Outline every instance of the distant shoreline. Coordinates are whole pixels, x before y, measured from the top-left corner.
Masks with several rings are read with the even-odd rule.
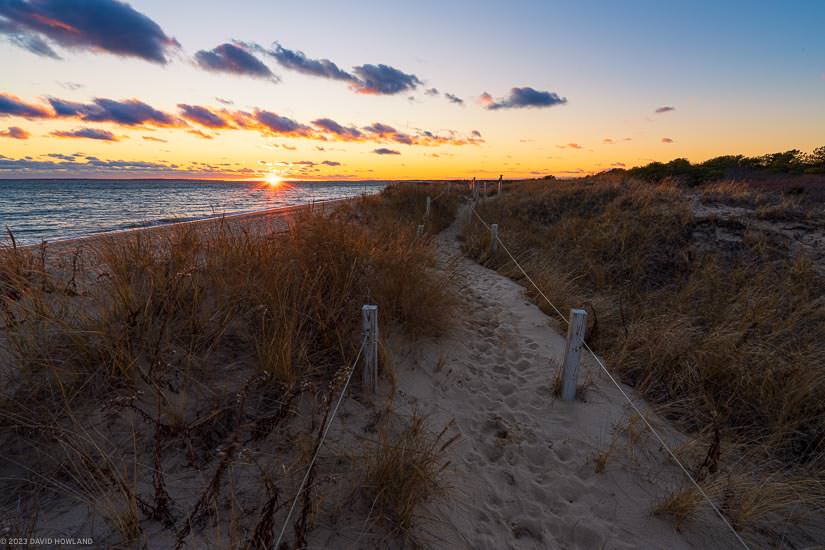
[[[225,221],[236,223],[246,223],[257,219],[261,221],[266,218],[276,219],[285,218],[292,214],[312,209],[316,206],[320,206],[325,210],[333,206],[359,199],[361,196],[354,197],[320,200],[310,203],[265,209],[261,210],[218,215],[195,219],[168,222],[138,227],[108,230],[90,234],[49,240],[44,240],[39,243],[18,245],[17,249],[26,250],[35,249],[44,245],[53,250],[101,240],[106,238],[145,232],[151,232],[189,225],[215,223]]]

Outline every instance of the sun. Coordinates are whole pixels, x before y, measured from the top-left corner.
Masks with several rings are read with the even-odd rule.
[[[271,187],[278,187],[283,183],[283,179],[279,175],[275,173],[268,173],[264,179],[267,185]]]

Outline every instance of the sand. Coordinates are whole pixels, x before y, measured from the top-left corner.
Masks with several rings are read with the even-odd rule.
[[[454,420],[462,439],[451,449],[451,497],[430,508],[431,521],[423,529],[435,548],[539,548],[626,549],[633,548],[736,548],[739,544],[703,503],[701,513],[679,533],[671,521],[651,515],[654,505],[675,489],[687,485],[685,476],[637,421],[625,430],[633,415],[623,397],[591,359],[584,359],[580,381],[590,381],[583,402],[564,403],[552,395],[552,383],[566,346],[561,327],[525,298],[524,290],[517,283],[460,256],[457,223],[436,238],[441,265],[454,269],[462,285],[457,327],[445,339],[420,346],[414,355],[396,368],[398,380],[397,410],[427,414],[438,427]],[[674,446],[688,441],[637,401]],[[602,474],[596,472],[594,456],[613,447]],[[624,389],[638,399],[630,388]]]
[[[450,464],[443,474],[449,492],[426,506],[413,529],[415,538],[427,548],[474,549],[544,548],[627,549],[737,548],[734,538],[703,503],[700,513],[679,531],[670,520],[654,516],[651,509],[674,490],[687,486],[687,479],[633,416],[623,397],[592,361],[584,359],[580,381],[588,383],[583,400],[565,404],[552,395],[552,385],[564,348],[563,329],[526,299],[524,289],[514,282],[461,256],[458,222],[434,238],[439,268],[454,273],[460,299],[453,329],[438,339],[412,344],[392,339],[387,343],[394,358],[395,394],[387,378],[382,382],[381,395],[374,400],[380,408],[388,397],[391,409],[402,415],[424,414],[436,429],[451,423],[450,433],[460,433],[460,440],[447,450]],[[345,507],[321,505],[309,548],[402,548],[396,539],[388,536],[369,511],[347,503]],[[345,400],[319,458],[319,478],[340,478],[365,438],[373,438],[376,412],[352,391]],[[274,438],[244,444],[245,456],[256,457],[293,481],[280,489],[292,496],[306,466],[295,442],[307,440],[309,415],[299,414],[287,421],[292,438]],[[38,531],[45,534],[95,535],[96,542],[118,539],[88,509],[64,495],[44,509]],[[170,455],[163,461],[167,486],[180,512],[190,509],[215,467],[214,461],[199,472],[184,465],[183,457]],[[242,460],[232,467],[232,500],[248,511],[259,509],[262,489],[255,461]],[[226,532],[228,510],[215,506],[217,528],[192,534],[186,547],[223,548],[228,541],[215,535]],[[230,364],[210,374],[231,392],[252,374]],[[626,388],[675,448],[690,441],[652,413],[630,388]],[[167,548],[173,545],[173,533],[155,523],[145,525],[149,548]],[[179,400],[192,404],[210,402],[206,380],[180,388]],[[143,421],[123,411],[107,431],[122,438]],[[236,220],[284,224],[296,209],[244,217]],[[597,473],[595,456],[609,450],[604,470]],[[349,502],[347,495],[330,494],[327,503]],[[309,409],[311,397],[303,396],[295,409]],[[284,519],[282,513],[275,518],[276,534]],[[139,435],[149,445],[151,433]],[[754,541],[752,548],[764,547],[763,541]],[[140,487],[142,493],[151,494],[151,487]]]

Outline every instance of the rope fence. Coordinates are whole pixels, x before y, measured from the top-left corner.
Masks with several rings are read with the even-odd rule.
[[[712,510],[722,521],[731,532],[742,547],[749,550],[748,545],[720,510],[652,424],[599,357],[585,340],[582,335],[579,345],[588,351],[600,368],[643,422],[647,428],[696,489]],[[518,270],[535,290],[556,313],[563,322],[571,329],[571,323],[535,282],[512,253],[499,236],[498,224],[490,224],[482,218],[475,208],[476,200],[472,200],[467,206],[483,226],[491,231],[491,244],[494,243],[503,250]],[[571,346],[572,331],[568,331],[568,351]],[[574,370],[572,385],[575,392],[575,370]],[[571,319],[578,310],[572,310]],[[496,249],[492,245],[491,250]],[[568,369],[564,368],[563,373]]]
[[[705,491],[636,403],[587,342],[584,336],[586,311],[573,309],[569,320],[532,278],[500,237],[498,224],[489,224],[479,213],[475,207],[479,199],[479,186],[475,179],[468,183],[471,196],[465,208],[470,211],[465,220],[469,222],[471,213],[491,234],[490,250],[493,254],[500,248],[530,285],[552,309],[568,328],[567,347],[562,373],[562,400],[574,400],[580,350],[585,349],[658,442],[743,548],[749,550],[749,546]],[[334,406],[330,411],[306,471],[291,504],[274,548],[280,546],[299,498],[303,494],[328,433],[342,402],[359,361],[364,358],[362,378],[365,391],[375,393],[378,375],[378,335],[377,306],[364,305],[362,309],[364,336],[353,363],[348,367],[345,380]],[[451,187],[449,182],[447,188],[434,197],[427,196],[421,224],[417,225],[416,238],[422,238],[426,221],[430,216],[433,203],[449,192]],[[501,194],[502,184],[500,176],[496,195]],[[488,197],[485,183],[484,196]]]
[[[356,367],[363,352],[370,342],[371,334],[366,334],[362,340],[360,347],[353,362],[349,368],[347,374],[345,381],[334,407],[331,411],[328,419],[324,427],[308,467],[296,493],[292,500],[292,503],[283,524],[276,542],[273,548],[279,548],[284,535],[299,498],[303,492],[306,484],[313,469],[327,435],[345,395]]]

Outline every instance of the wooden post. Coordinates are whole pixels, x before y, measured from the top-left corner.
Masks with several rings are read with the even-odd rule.
[[[503,175],[500,175],[498,181],[498,183],[497,194],[500,195],[502,190],[502,181]]]
[[[581,309],[571,309],[570,313],[566,347],[562,372],[561,399],[565,401],[572,401],[575,399],[579,366],[581,353],[583,347],[587,312]]]
[[[427,195],[426,200],[425,212],[424,216],[429,218],[431,207],[431,197]]]
[[[472,181],[472,195],[474,201],[478,198],[478,189],[477,184],[475,176]]]
[[[378,309],[377,305],[362,305],[362,323],[364,338],[365,339],[363,353],[362,382],[364,390],[370,393],[374,394],[376,390],[378,375]]]
[[[492,255],[496,254],[498,245],[498,228],[499,230],[498,224],[491,224],[490,229],[491,234],[490,237],[490,254]]]
[[[424,230],[424,225],[417,225],[417,229],[416,234],[417,238],[419,238],[423,236]]]
[[[483,188],[482,191],[482,198],[486,198],[487,192],[486,190],[487,186],[487,182],[485,179],[482,183]]]

